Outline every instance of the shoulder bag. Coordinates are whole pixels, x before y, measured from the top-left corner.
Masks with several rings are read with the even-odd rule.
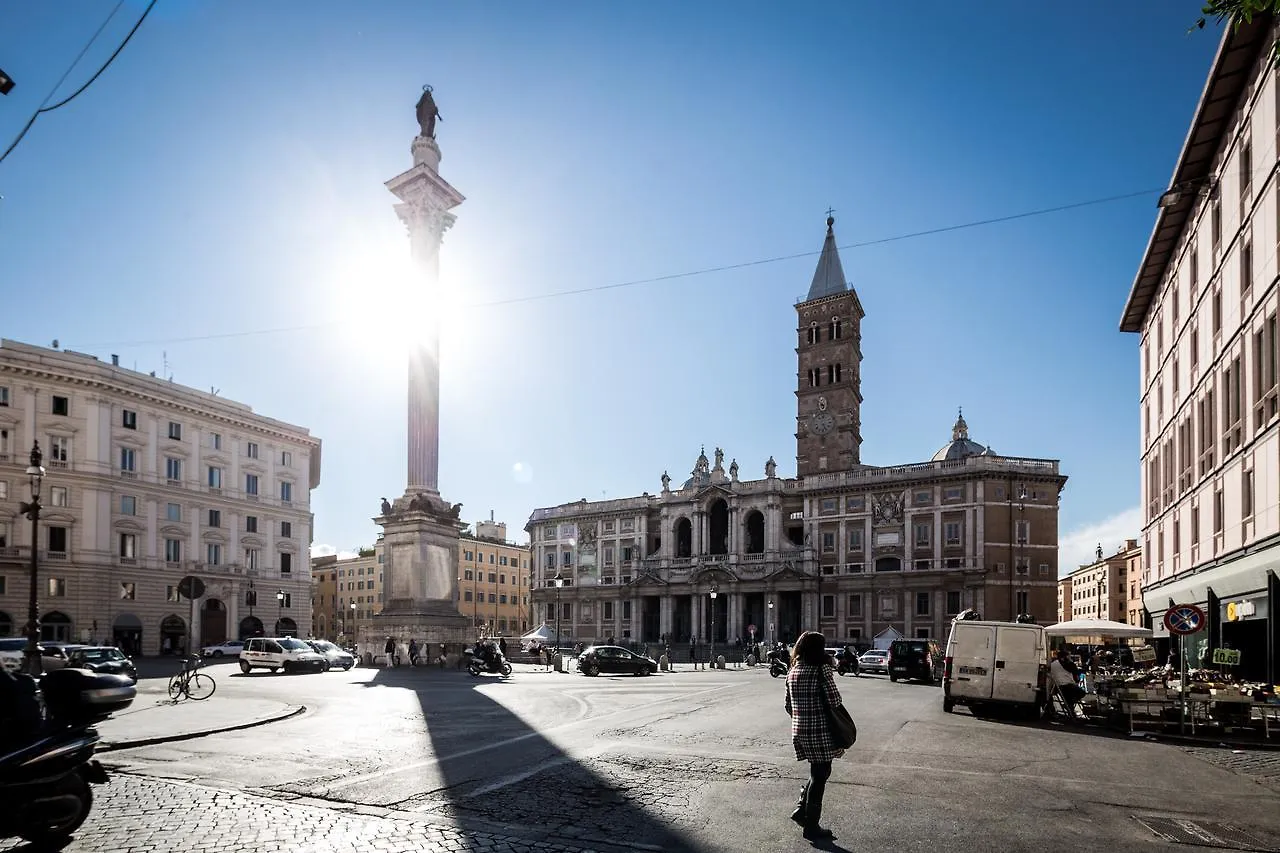
[[[818,683],[817,688],[832,741],[841,749],[848,749],[856,742],[857,734],[856,725],[848,711],[843,705],[832,707],[825,694],[825,687],[822,681],[822,672],[819,668],[817,678]]]

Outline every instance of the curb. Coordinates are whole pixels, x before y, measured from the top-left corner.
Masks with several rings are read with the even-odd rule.
[[[217,734],[249,729],[284,720],[307,712],[306,706],[291,706],[285,711],[245,723],[166,736],[126,741],[108,742],[101,742],[97,745],[96,752],[101,753],[195,739]]]
[[[1131,740],[1140,740],[1148,742],[1180,746],[1192,746],[1216,749],[1268,751],[1280,752],[1280,743],[1274,739],[1267,741],[1229,741],[1221,738],[1193,736],[1148,732],[1142,738],[1132,737]]]

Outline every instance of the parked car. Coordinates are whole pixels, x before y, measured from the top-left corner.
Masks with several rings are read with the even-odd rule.
[[[74,649],[81,648],[81,644],[76,644],[57,641],[42,641],[40,645],[43,664],[46,672],[67,667],[69,655]]]
[[[304,642],[295,638],[268,638],[256,637],[246,641],[239,658],[239,665],[242,672],[247,674],[256,668],[264,668],[272,672],[282,670],[287,673],[303,671],[320,672],[328,669],[328,660]]]
[[[138,679],[135,665],[119,648],[103,646],[83,646],[72,649],[68,655],[68,667],[88,669],[97,673],[117,674],[126,676],[136,683]]]
[[[23,651],[27,642],[25,638],[2,638],[0,642],[0,664],[6,672],[17,672],[21,670],[23,658]]]
[[[221,643],[202,647],[200,653],[202,657],[206,657],[219,658],[225,656],[238,656],[243,649],[244,645],[244,641],[240,640],[227,640]]]
[[[332,643],[324,640],[307,640],[307,644],[316,652],[324,656],[328,664],[329,669],[339,668],[343,670],[350,670],[356,663],[355,656]]]
[[[888,674],[888,651],[879,649],[870,649],[862,654],[859,658],[860,669],[864,673],[871,673]]]
[[[45,672],[65,668],[67,664],[69,651],[79,647],[71,644],[51,642],[41,642],[38,647],[41,655],[42,667]],[[6,671],[16,672],[21,670],[27,639],[20,637],[0,639],[0,664]]]
[[[892,642],[889,649],[888,668],[890,681],[905,680],[918,680],[934,683],[942,680],[944,669],[944,658],[940,648],[936,641],[925,639],[900,639]]]
[[[579,656],[578,669],[587,676],[597,676],[601,674],[613,674],[628,673],[636,675],[650,675],[658,670],[658,663],[651,658],[634,653],[624,648],[615,646],[589,646]]]

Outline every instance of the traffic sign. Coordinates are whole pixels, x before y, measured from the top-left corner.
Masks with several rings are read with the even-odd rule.
[[[1194,634],[1202,630],[1206,622],[1205,612],[1193,604],[1184,604],[1182,605],[1175,605],[1166,612],[1163,621],[1165,628],[1173,634],[1184,636]]]
[[[179,592],[182,596],[191,600],[197,599],[203,596],[205,591],[205,586],[203,582],[199,577],[193,576],[186,576],[179,582]]]

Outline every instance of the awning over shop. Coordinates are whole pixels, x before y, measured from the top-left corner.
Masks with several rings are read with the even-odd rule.
[[[1168,636],[1167,630],[1163,627],[1162,620],[1172,601],[1177,604],[1207,605],[1209,587],[1222,600],[1245,597],[1251,594],[1266,594],[1268,569],[1280,571],[1280,545],[1253,552],[1222,564],[1206,566],[1195,572],[1185,572],[1145,587],[1143,591],[1143,605],[1151,616],[1156,636]]]

